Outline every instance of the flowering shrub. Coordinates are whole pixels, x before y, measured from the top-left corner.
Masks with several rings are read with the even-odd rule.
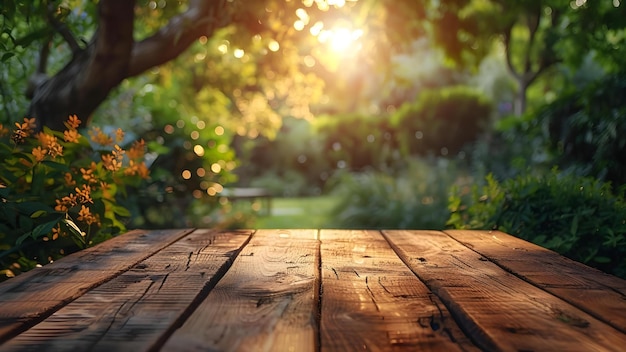
[[[35,119],[26,119],[21,123],[16,123],[13,131],[0,124],[0,158],[3,162],[0,168],[0,273],[4,277],[10,277],[39,265],[47,263],[64,254],[96,244],[126,230],[121,218],[129,216],[129,211],[118,203],[118,199],[126,194],[126,186],[136,186],[149,177],[149,171],[144,161],[145,145],[143,140],[136,141],[126,150],[120,146],[124,139],[124,132],[119,128],[112,137],[95,126],[88,131],[89,140],[79,132],[80,121],[74,114],[65,122],[66,130],[62,132],[54,131],[44,128],[42,132],[35,133]]]

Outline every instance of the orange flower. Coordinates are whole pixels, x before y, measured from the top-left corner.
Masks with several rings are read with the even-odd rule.
[[[125,152],[120,146],[116,144],[114,147],[113,151],[112,149],[112,154],[115,158],[116,160],[121,161],[123,160]]]
[[[35,158],[35,160],[39,162],[44,160],[45,156],[48,152],[48,150],[44,149],[39,146],[38,147],[32,149],[32,154]]]
[[[79,139],[82,136],[74,129],[70,130],[68,130],[64,131],[64,139],[66,142],[73,143],[78,143]]]
[[[137,166],[137,172],[140,177],[144,179],[148,179],[149,177],[149,170],[144,161]]]
[[[34,128],[35,119],[30,119],[24,118],[24,122],[20,124],[16,122],[15,125],[17,129],[13,131],[12,139],[14,143],[18,144],[23,142],[25,138],[31,135]]]
[[[59,200],[55,200],[56,204],[55,209],[57,211],[63,212],[67,212],[70,208],[76,205],[77,205],[77,199],[75,195],[73,194],[68,195],[70,196],[66,196]]]
[[[71,115],[66,123],[66,127],[71,130],[75,130],[80,126],[81,122],[76,115]]]
[[[124,174],[128,176],[133,176],[138,175],[143,178],[147,179],[149,175],[149,171],[147,167],[144,162],[137,164],[134,160],[130,160],[128,168],[124,170]]]
[[[78,214],[78,219],[79,221],[83,221],[89,225],[90,225],[94,223],[98,223],[99,225],[99,215],[97,214],[93,214],[91,213],[89,208],[84,205],[82,205],[80,210]]]
[[[95,170],[92,168],[88,169],[80,168],[80,171],[82,175],[82,178],[89,183],[97,183],[98,181],[94,174],[93,174]]]
[[[117,143],[121,143],[124,139],[124,131],[120,128],[119,127],[116,131],[116,141]]]
[[[77,205],[77,200],[76,195],[72,194],[68,195],[70,196],[66,196],[59,200],[55,200],[56,204],[55,209],[57,211],[63,212],[67,212],[70,208],[76,205]]]
[[[61,232],[59,225],[58,225],[52,229],[52,240],[57,240]]]
[[[55,143],[49,146],[49,150],[48,153],[52,158],[56,158],[58,156],[62,156],[63,154],[63,147],[55,141]]]
[[[58,142],[56,137],[50,134],[45,133],[41,131],[37,136],[37,137],[43,147],[48,150],[48,154],[53,158],[63,155],[63,148]]]
[[[113,155],[109,154],[106,154],[101,156],[101,158],[106,169],[112,171],[118,171],[121,167],[122,166],[120,161],[116,160]]]
[[[82,203],[92,203],[93,205],[93,201],[91,197],[91,187],[87,185],[82,185],[82,190],[77,187],[75,188],[76,194],[77,199]]]
[[[5,136],[9,134],[10,130],[2,124],[0,122],[0,138]]]
[[[63,212],[67,212],[68,210],[67,204],[61,200],[56,199],[55,202],[56,202],[56,206],[54,207],[55,211]]]
[[[131,147],[127,152],[128,157],[135,160],[143,158],[145,154],[145,141],[142,139],[138,141],[135,141]]]
[[[24,122],[28,124],[28,126],[31,131],[35,129],[37,125],[36,123],[36,119],[34,118],[29,118],[31,119],[25,118],[24,117]]]
[[[89,132],[92,141],[103,146],[107,146],[113,144],[113,139],[109,136],[104,133],[99,127],[93,127]]]
[[[73,177],[71,173],[67,172],[66,172],[64,176],[64,178],[66,185],[70,186],[74,186],[76,183],[77,182],[73,180]]]

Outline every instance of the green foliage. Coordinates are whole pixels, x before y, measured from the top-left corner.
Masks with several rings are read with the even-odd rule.
[[[483,179],[487,174],[491,173],[498,179],[509,179],[528,172],[540,174],[549,171],[554,164],[552,156],[547,149],[548,142],[543,134],[541,126],[535,114],[527,112],[521,116],[510,115],[501,119],[496,122],[493,130],[485,137],[468,147],[469,164],[473,177],[479,180]]]
[[[126,150],[120,147],[124,139],[123,131],[117,130],[114,137],[104,134],[98,127],[90,130],[91,142],[77,131],[81,121],[72,115],[66,124],[67,130],[63,132],[52,131],[47,129],[33,136],[34,119],[24,119],[24,123],[16,123],[16,129],[12,131],[0,124],[0,159],[4,161],[0,172],[0,269],[4,276],[11,276],[40,264],[44,264],[64,254],[96,244],[123,232],[126,228],[122,220],[130,215],[129,211],[119,203],[119,199],[125,196],[127,187],[137,187],[150,174],[144,161],[145,146],[143,140],[136,142]]]
[[[277,196],[315,195],[320,193],[329,174],[331,168],[323,150],[323,142],[315,132],[310,122],[302,119],[284,118],[280,129],[273,140],[262,135],[253,139],[237,136],[234,140],[234,147],[240,160],[240,165],[235,172],[239,177],[238,185],[242,186],[263,187],[268,189]]]
[[[543,124],[548,132],[552,150],[557,156],[559,164],[563,167],[572,167],[589,175],[606,179],[620,185],[626,183],[626,141],[623,137],[626,133],[626,107],[623,103],[623,98],[626,94],[626,72],[609,75],[582,89],[565,94],[555,102],[547,106],[540,112],[538,121]]]
[[[457,86],[432,90],[427,90],[422,92],[414,103],[407,103],[400,107],[392,117],[392,123],[397,132],[401,150],[406,154],[415,155],[425,155],[429,154],[442,155],[453,155],[459,152],[467,144],[476,140],[485,129],[489,120],[492,109],[491,103],[484,96],[468,87]]]
[[[340,199],[334,212],[336,220],[340,227],[356,228],[382,228],[395,229],[400,228],[429,229],[442,229],[448,216],[448,212],[446,206],[448,189],[455,181],[454,165],[443,159],[439,159],[436,163],[417,160],[409,163],[407,169],[396,176],[378,172],[368,172],[343,175],[340,179],[336,191]]]
[[[497,229],[556,251],[570,258],[598,268],[609,273],[626,277],[626,203],[623,196],[623,192],[615,193],[609,184],[593,179],[554,171],[544,176],[523,175],[500,183],[490,175],[486,178],[487,182],[484,186],[475,185],[471,187],[455,188],[449,199],[449,208],[452,212],[447,225],[457,228],[482,229]]]
[[[226,184],[236,179],[232,171],[237,165],[234,152],[230,145],[232,133],[228,128],[229,120],[219,118],[228,114],[227,105],[219,94],[206,91],[193,97],[186,74],[169,78],[169,87],[159,84],[160,75],[149,75],[124,82],[120,94],[114,95],[99,108],[93,119],[94,123],[105,126],[120,126],[131,135],[144,137],[150,150],[151,177],[142,188],[129,193],[125,203],[132,213],[131,221],[127,226],[145,228],[198,227],[216,226],[214,217],[208,216],[218,206],[215,194]],[[161,72],[167,76],[171,74],[170,70],[162,67]]]
[[[324,141],[323,153],[326,159],[334,168],[358,171],[370,168],[384,169],[393,163],[393,151],[396,147],[394,138],[396,133],[385,118],[378,116],[365,115],[353,113],[354,114],[337,114],[330,116],[321,116],[316,119],[315,126],[320,138]]]

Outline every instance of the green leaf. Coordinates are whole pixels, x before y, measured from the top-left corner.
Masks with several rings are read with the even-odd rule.
[[[611,262],[611,258],[602,256],[597,256],[593,258],[593,261],[597,263],[600,263],[604,264],[609,263]]]
[[[117,205],[113,207],[113,209],[114,213],[120,216],[124,217],[128,217],[131,215],[130,211],[126,208],[122,206]]]
[[[40,210],[36,211],[29,216],[33,219],[34,219],[38,218],[42,216],[45,216],[48,212],[44,210]]]
[[[5,62],[11,58],[11,57],[15,56],[15,53],[11,52],[6,52],[8,53],[4,53],[0,59],[0,61]]]
[[[45,204],[38,202],[20,202],[22,203],[17,203],[17,207],[20,213],[25,214],[30,216],[32,214],[39,211],[51,212],[55,211],[49,206]]]
[[[16,241],[17,246],[21,245],[23,241],[30,237],[36,239],[50,233],[54,227],[59,223],[59,219],[55,219],[54,221],[50,221],[36,226],[33,230],[26,233],[20,236]]]
[[[65,219],[61,221],[68,226],[67,227],[70,232],[71,236],[70,236],[73,241],[77,246],[82,247],[84,248],[86,244],[85,239],[81,230],[74,222],[68,219]]]
[[[23,37],[19,38],[15,41],[15,45],[25,47],[32,43],[34,41],[42,38],[47,35],[47,33],[51,30],[46,27],[42,27],[42,28],[34,30],[34,31],[28,34]]]
[[[82,237],[82,233],[83,233],[79,227],[72,221],[68,219],[64,219],[62,222],[66,224],[71,232],[78,235]]]
[[[71,172],[71,170],[67,165],[53,161],[45,160],[41,162],[42,164],[47,166],[55,170],[65,172]]]

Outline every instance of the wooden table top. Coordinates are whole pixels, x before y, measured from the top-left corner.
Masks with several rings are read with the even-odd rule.
[[[167,351],[201,350],[212,351],[499,351],[617,351],[626,349],[626,281],[598,271],[501,232],[477,231],[356,231],[339,230],[259,230],[221,232],[209,230],[135,230],[0,284],[0,351],[162,350]]]

